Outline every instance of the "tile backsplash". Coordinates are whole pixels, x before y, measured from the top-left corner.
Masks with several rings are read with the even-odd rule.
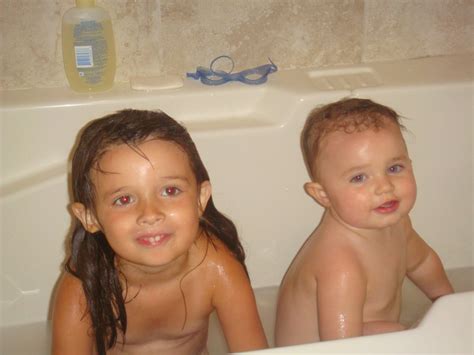
[[[282,69],[313,67],[393,60],[474,52],[474,0],[218,0],[96,0],[98,5],[108,10],[112,18],[116,44],[117,58],[116,82],[127,82],[135,76],[147,76],[167,73],[184,76],[187,71],[194,71],[197,66],[208,66],[212,59],[223,54],[230,55],[235,61],[235,71],[267,63],[269,58]],[[67,81],[64,73],[61,49],[61,19],[65,11],[74,5],[74,0],[0,0],[1,47],[0,56],[2,67],[0,74],[0,90],[8,90],[67,86]]]

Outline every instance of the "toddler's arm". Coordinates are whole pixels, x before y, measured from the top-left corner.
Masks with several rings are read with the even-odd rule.
[[[363,317],[363,309],[366,298],[367,281],[363,269],[357,260],[350,253],[338,252],[334,252],[330,261],[320,263],[328,266],[317,275],[317,301],[319,334],[320,340],[328,340],[345,338],[359,336],[363,335],[364,330]]]
[[[407,263],[407,276],[433,301],[444,295],[454,293],[453,289],[444,269],[441,260],[437,254],[417,233],[412,227],[410,222],[410,229],[408,238]]]
[[[266,348],[268,347],[266,338],[257,309],[254,294],[247,276],[241,264],[226,250],[219,251],[221,264],[218,266],[219,270],[212,302],[217,311],[218,317],[226,339],[228,347],[230,352],[238,352]]]
[[[59,283],[54,302],[52,320],[53,327],[52,350],[52,355],[83,354],[92,354],[94,339],[89,335],[91,326],[90,319],[85,312],[86,308],[86,301],[80,280],[66,272],[62,277]]]

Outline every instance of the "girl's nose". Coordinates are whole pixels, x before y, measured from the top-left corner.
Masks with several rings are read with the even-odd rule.
[[[384,175],[384,176],[379,177],[376,182],[376,188],[375,190],[376,194],[383,194],[391,192],[394,190],[394,186],[389,176]]]
[[[138,224],[147,224],[151,225],[158,222],[163,219],[164,215],[163,210],[158,201],[154,200],[150,201],[142,201],[138,217]]]

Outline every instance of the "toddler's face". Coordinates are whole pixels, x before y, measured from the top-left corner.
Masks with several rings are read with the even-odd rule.
[[[158,269],[171,263],[186,254],[198,235],[200,215],[206,205],[210,192],[210,187],[207,181],[199,188],[185,152],[174,143],[160,140],[149,140],[139,145],[140,154],[126,145],[118,145],[110,148],[100,159],[100,169],[108,173],[96,171],[91,172],[96,191],[96,227],[103,231],[109,243],[123,263],[129,263],[145,268]]]
[[[416,185],[411,163],[403,137],[398,126],[386,120],[384,126],[377,131],[369,128],[361,132],[347,133],[338,131],[329,133],[322,141],[319,155],[316,162],[318,172],[318,181],[324,189],[328,209],[344,223],[352,227],[366,229],[383,228],[395,224],[412,209],[416,198]]]

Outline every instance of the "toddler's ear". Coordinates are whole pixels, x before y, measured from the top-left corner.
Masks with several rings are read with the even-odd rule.
[[[200,215],[202,215],[206,207],[212,192],[212,187],[209,181],[205,181],[201,184],[200,188],[198,205],[199,203],[199,211]]]
[[[84,228],[90,233],[94,233],[100,230],[100,227],[95,217],[92,212],[88,209],[81,203],[71,203],[71,209],[74,214],[81,222]]]
[[[304,188],[307,194],[310,196],[317,202],[322,206],[326,208],[330,206],[330,201],[322,185],[316,182],[307,182],[309,183],[305,183]]]

